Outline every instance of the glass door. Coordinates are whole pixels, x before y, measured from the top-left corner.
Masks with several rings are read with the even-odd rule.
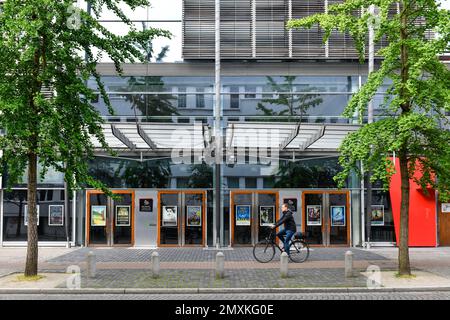
[[[304,220],[302,224],[304,229],[303,232],[305,235],[306,239],[309,244],[314,244],[319,245],[324,244],[323,237],[323,233],[324,219],[323,214],[324,210],[324,195],[321,193],[304,193],[303,203],[304,211],[303,218]]]
[[[231,216],[232,224],[232,245],[252,245],[252,224],[253,201],[253,192],[241,192],[239,193],[231,193],[231,199],[232,203],[231,204],[232,211]]]
[[[133,216],[133,211],[134,198],[132,193],[128,193],[124,192],[116,195],[120,197],[115,200],[111,199],[113,211],[114,213],[112,220],[113,224],[112,228],[113,232],[113,245],[132,245],[134,242],[133,223],[134,225]]]
[[[271,227],[278,219],[278,193],[266,192],[257,192],[257,209],[258,207],[257,216],[257,220],[255,224],[256,228],[254,243],[264,240],[270,233],[271,231],[270,225]]]
[[[330,245],[349,245],[349,223],[350,225],[349,216],[348,193],[329,193],[328,196],[329,217],[328,230],[328,239],[327,243]]]
[[[179,216],[180,216],[180,192],[159,192],[159,239],[158,243],[162,246],[167,245],[171,246],[175,245],[179,245],[182,243],[179,241],[180,229],[180,221],[182,221]]]
[[[184,204],[183,209],[183,216],[184,234],[183,245],[204,245],[204,233],[206,229],[205,222],[205,211],[206,193],[186,192],[185,191],[183,199]]]
[[[87,213],[88,211],[87,219],[87,223],[88,237],[87,241],[88,245],[103,245],[107,246],[110,245],[109,240],[110,228],[110,224],[108,220],[110,216],[108,208],[108,198],[105,194],[97,192],[87,192]]]
[[[161,191],[159,194],[159,215],[158,223],[159,229],[158,244],[161,246],[202,246],[205,244],[206,218],[206,192],[202,191]]]
[[[131,191],[112,191],[117,197],[117,199],[108,198],[104,193],[97,191],[87,191],[87,230],[89,230],[87,234],[87,245],[107,246],[122,245],[130,246],[134,244],[134,193]]]
[[[327,192],[315,191],[303,193],[303,231],[308,242],[313,245],[322,245],[326,246],[335,245],[349,245],[350,218],[349,205],[349,192]]]
[[[231,205],[232,245],[253,245],[267,237],[270,232],[270,226],[274,224],[278,218],[278,192],[268,191],[238,191],[230,193],[232,201]]]

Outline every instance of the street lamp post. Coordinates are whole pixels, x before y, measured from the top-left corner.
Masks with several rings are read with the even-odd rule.
[[[369,5],[369,13],[373,19],[371,18],[369,22],[368,33],[368,42],[369,47],[368,52],[368,76],[374,71],[375,49],[375,23],[377,23],[372,20],[376,19],[376,10],[374,5]],[[366,248],[370,250],[371,231],[372,209],[372,183],[370,179],[372,174],[371,168],[369,167],[367,172],[366,179],[367,186],[366,209],[365,229],[366,231]],[[373,123],[374,119],[374,112],[373,99],[371,99],[368,104],[368,124]]]

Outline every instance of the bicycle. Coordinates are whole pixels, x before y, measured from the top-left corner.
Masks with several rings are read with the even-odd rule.
[[[283,248],[278,245],[275,234],[275,230],[271,230],[269,236],[255,245],[254,244],[253,251],[253,255],[256,260],[261,263],[267,263],[273,260],[275,255],[275,247],[282,252],[284,251]],[[290,252],[289,257],[292,262],[296,262],[300,263],[306,261],[309,256],[309,246],[305,240],[301,232],[296,232],[292,238],[290,242],[289,249]]]

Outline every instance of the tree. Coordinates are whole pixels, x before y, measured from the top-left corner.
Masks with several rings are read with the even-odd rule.
[[[38,270],[38,244],[36,206],[37,168],[39,162],[43,168],[42,177],[50,166],[63,173],[70,190],[85,184],[110,193],[106,186],[89,175],[87,158],[93,158],[94,146],[91,138],[95,137],[104,149],[110,150],[105,140],[101,127],[103,121],[99,112],[90,103],[95,98],[94,91],[87,86],[87,81],[91,76],[95,79],[102,98],[112,115],[114,111],[95,67],[103,54],[111,58],[117,70],[121,75],[121,64],[126,62],[145,61],[145,57],[136,44],[144,45],[155,36],[171,36],[168,32],[158,29],[137,31],[120,7],[126,5],[133,9],[149,5],[147,0],[91,0],[92,15],[86,11],[73,7],[73,0],[7,0],[3,5],[0,15],[0,116],[0,127],[6,131],[0,138],[0,148],[3,152],[2,162],[8,170],[10,187],[15,184],[27,168],[28,205],[29,217],[27,234],[28,241],[25,276],[35,276]],[[113,12],[130,31],[119,37],[96,21],[105,7]],[[43,94],[44,89],[54,93],[49,95]]]
[[[284,78],[285,82],[280,84],[275,81],[272,77],[268,76],[267,80],[272,92],[279,92],[278,98],[268,98],[264,99],[257,105],[257,109],[261,110],[266,116],[288,116],[289,120],[298,114],[302,117],[308,109],[316,106],[323,102],[323,98],[317,97],[320,95],[314,93],[308,94],[303,93],[313,91],[317,88],[312,87],[306,88],[301,92],[303,94],[294,95],[294,82],[297,78],[294,76],[285,76]],[[284,106],[285,108],[278,112],[268,107],[264,104]]]
[[[439,124],[449,122],[444,113],[450,111],[450,72],[439,60],[439,55],[449,50],[450,32],[450,12],[440,8],[439,2],[432,0],[348,0],[341,4],[330,6],[327,14],[316,14],[300,20],[293,20],[288,23],[288,28],[309,28],[317,23],[324,30],[326,40],[334,29],[349,33],[354,40],[360,56],[360,61],[364,61],[365,45],[369,24],[378,26],[375,35],[376,42],[385,37],[389,43],[377,53],[382,59],[379,69],[369,74],[368,80],[357,93],[353,95],[343,115],[351,117],[357,112],[361,123],[366,112],[368,103],[386,80],[391,80],[384,103],[386,112],[386,117],[362,126],[360,130],[347,136],[340,147],[340,163],[344,169],[335,177],[341,187],[352,170],[360,173],[359,163],[372,170],[371,181],[381,180],[385,188],[389,187],[390,179],[395,172],[391,156],[394,152],[399,158],[401,181],[400,234],[398,243],[399,249],[399,275],[410,275],[411,271],[409,257],[408,238],[410,179],[416,182],[427,192],[427,185],[437,190],[442,200],[448,199],[450,194],[450,132],[443,129]],[[377,18],[370,14],[368,9],[372,4],[380,10]],[[388,12],[398,5],[398,12],[394,14]],[[354,15],[358,10],[362,10],[360,15]],[[437,37],[429,37],[430,31]]]

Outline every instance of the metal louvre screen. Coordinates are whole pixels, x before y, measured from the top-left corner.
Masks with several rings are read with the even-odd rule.
[[[252,55],[252,23],[251,0],[221,0],[221,55],[225,58],[243,57],[243,59]]]
[[[215,50],[215,34],[214,30],[215,26],[215,0],[183,0],[183,54],[184,58],[192,59],[199,58],[213,58]]]
[[[325,45],[323,41],[323,31],[316,26],[315,26],[310,29],[300,29],[292,31],[292,57],[309,57],[314,58],[321,57],[325,57]],[[325,4],[323,0],[292,0],[292,18],[294,19],[305,18],[312,14],[325,12]]]
[[[288,31],[285,26],[290,17],[294,19],[325,12],[326,0],[221,0],[221,57],[227,59],[273,59],[296,58],[315,59],[319,58],[346,59],[358,59],[358,54],[354,46],[354,42],[349,34],[343,34],[337,31],[333,31],[326,46],[323,41],[323,31],[316,26],[310,29],[303,29]],[[215,0],[183,0],[183,59],[214,59],[215,47]],[[384,37],[376,45],[375,50],[388,45],[387,41]],[[343,0],[327,0],[328,6],[343,2]],[[390,14],[395,15],[398,9],[396,3],[392,8]],[[361,14],[360,10],[355,10],[354,15],[357,16]]]
[[[332,32],[328,41],[329,53],[329,58],[346,58],[353,59],[358,58],[358,53],[354,46],[354,41],[348,33],[342,33],[335,30]],[[342,0],[328,0],[328,6],[332,5],[345,2]],[[360,15],[360,10],[354,12],[354,15]]]
[[[280,58],[289,56],[289,47],[288,32],[285,27],[287,21],[289,16],[287,0],[256,0],[256,56],[261,57]]]

